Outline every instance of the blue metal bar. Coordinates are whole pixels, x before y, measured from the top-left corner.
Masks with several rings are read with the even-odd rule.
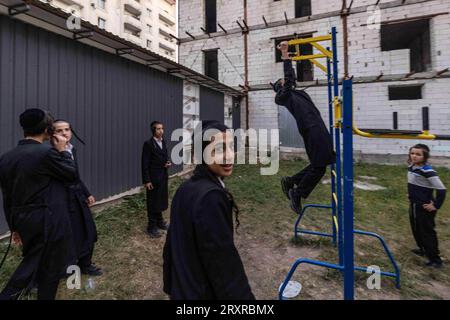
[[[336,170],[336,193],[338,200],[337,208],[338,232],[338,246],[339,264],[343,266],[343,231],[342,196],[342,175],[341,152],[340,129],[337,125],[334,130],[335,130],[335,140],[336,162],[335,166]],[[334,98],[339,96],[338,64],[337,49],[336,29],[334,26],[332,29],[332,41],[333,61],[332,59],[333,67],[333,80]],[[338,121],[338,118],[333,120]]]
[[[330,58],[327,58],[327,79],[328,99],[329,121],[329,127],[330,137],[332,144],[334,143],[333,122],[333,101],[331,81],[331,65]],[[336,245],[337,243],[337,232],[336,227],[334,221],[334,217],[338,218],[337,217],[336,212],[336,203],[334,202],[333,195],[336,191],[336,178],[333,173],[335,170],[335,164],[331,164],[330,168],[331,172],[331,195],[332,211],[331,220],[333,236],[333,244]],[[325,50],[330,51],[330,47],[327,47]]]
[[[310,264],[328,268],[342,270],[343,267],[341,265],[331,264],[332,263],[323,262],[315,260],[300,258],[294,263],[290,270],[281,287],[279,291],[279,300],[284,300],[283,297],[283,293],[288,283],[292,277],[297,268],[300,264]]]
[[[297,229],[297,233],[304,234],[314,235],[328,237],[334,238],[334,234],[323,233],[323,232],[310,231],[302,229]]]
[[[387,272],[380,271],[380,274],[386,276],[395,278],[398,276],[395,273]],[[362,271],[367,273],[367,269],[369,268],[365,267],[362,267],[356,266],[355,265],[354,270]]]
[[[332,207],[330,205],[312,204],[308,204],[303,207],[302,210],[298,216],[298,217],[294,226],[294,239],[297,240],[297,234],[298,226],[307,208],[325,208],[327,209]]]
[[[396,287],[400,289],[400,270],[393,256],[384,239],[379,235],[375,233],[359,230],[354,230],[355,235],[356,234],[365,235],[377,238],[381,243],[384,249],[387,254],[390,261],[393,266],[395,271],[396,283]]]
[[[353,101],[352,92],[352,80],[343,80],[343,102],[344,106],[343,111],[343,164],[343,175],[344,193],[343,197],[344,207],[344,226],[343,224],[344,237],[344,300],[354,300],[354,206],[353,181],[354,177],[353,156],[353,124],[352,105]]]

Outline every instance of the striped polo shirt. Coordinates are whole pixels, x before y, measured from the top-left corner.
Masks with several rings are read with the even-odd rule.
[[[428,164],[426,164],[422,166],[409,165],[408,170],[408,195],[411,202],[418,204],[426,204],[433,201],[436,208],[439,209],[445,200],[446,188],[440,179],[437,172]],[[434,190],[436,190],[436,198],[433,197]]]

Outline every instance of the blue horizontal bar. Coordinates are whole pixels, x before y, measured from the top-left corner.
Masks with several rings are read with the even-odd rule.
[[[313,204],[308,204],[303,207],[303,211],[307,208],[332,208],[332,206],[330,205]]]
[[[396,278],[398,276],[395,273],[380,271],[381,276],[382,275]],[[354,269],[359,271],[363,271],[367,273],[367,268],[365,267],[361,267],[355,266]]]
[[[297,233],[301,233],[306,234],[315,235],[329,237],[333,237],[333,235],[331,234],[319,232],[305,230],[301,229],[297,229]]]
[[[284,300],[283,297],[283,293],[285,289],[293,274],[299,265],[303,263],[308,264],[315,265],[328,268],[340,270],[343,270],[344,268],[343,266],[330,263],[326,262],[323,262],[315,260],[301,258],[297,260],[296,260],[290,270],[279,291],[279,300]]]

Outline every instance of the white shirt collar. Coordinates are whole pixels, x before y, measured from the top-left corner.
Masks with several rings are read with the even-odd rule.
[[[223,179],[222,179],[219,177],[216,178],[219,180],[219,181],[222,187],[225,188],[225,183],[224,185]]]

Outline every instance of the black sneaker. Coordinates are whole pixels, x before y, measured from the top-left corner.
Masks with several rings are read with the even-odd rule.
[[[290,177],[282,177],[281,180],[281,185],[283,193],[285,194],[288,199],[290,199],[289,192],[294,186],[294,184],[291,179]]]
[[[152,238],[159,238],[161,237],[161,233],[159,232],[157,227],[153,227],[147,230],[147,234]]]
[[[157,227],[162,230],[168,230],[168,226],[166,222],[165,221],[161,221],[157,223]]]
[[[100,276],[103,274],[102,270],[93,264],[89,265],[91,266],[85,267],[80,267],[82,274],[86,274],[92,276]]]
[[[424,256],[425,254],[423,250],[421,249],[415,249],[411,250],[411,252],[419,256]]]
[[[291,209],[298,214],[300,214],[302,208],[301,197],[301,196],[296,194],[293,188],[289,190],[290,205]]]

